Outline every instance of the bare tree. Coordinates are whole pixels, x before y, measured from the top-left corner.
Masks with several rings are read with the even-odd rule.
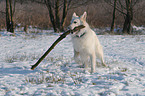
[[[112,19],[111,27],[110,31],[113,33],[114,32],[114,28],[116,15],[116,1],[118,0],[114,0],[114,6]]]
[[[13,17],[15,10],[15,8],[16,0],[14,0],[14,6],[12,9],[12,2],[13,4],[12,0],[6,0],[6,21],[7,31],[14,33],[14,22]]]
[[[119,12],[122,13],[125,19],[123,26],[123,33],[127,34],[131,34],[132,30],[131,23],[132,25],[134,10],[133,9],[136,4],[142,1],[140,0],[116,0],[118,1],[114,0],[113,0],[114,2],[114,3],[113,5],[112,0],[103,0],[106,2],[110,5],[115,8],[114,11],[115,9]],[[114,17],[114,13],[113,11],[113,15]],[[113,21],[112,22],[113,24]]]
[[[55,32],[63,31],[64,29],[64,27],[66,19],[67,14],[70,9],[75,8],[82,5],[86,4],[92,0],[78,0],[80,1],[76,0],[32,0],[33,2],[42,3],[40,4],[45,4],[48,10],[51,23]]]
[[[131,34],[132,30],[132,26],[131,25],[133,18],[133,0],[125,0],[126,2],[126,11],[127,11],[125,15],[126,15],[125,20],[123,27],[123,33]],[[136,2],[137,2],[137,1],[136,0]]]
[[[6,0],[6,21],[7,31],[10,31],[10,25],[11,27],[10,20],[10,13],[9,0]]]

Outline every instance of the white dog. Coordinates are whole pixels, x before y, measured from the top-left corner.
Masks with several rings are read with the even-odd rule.
[[[73,14],[70,26],[69,27],[70,29],[74,29],[76,26],[83,25],[86,27],[84,28],[79,31],[72,33],[72,41],[74,49],[74,58],[76,63],[80,63],[78,62],[81,61],[82,65],[83,63],[86,69],[87,68],[89,63],[89,59],[91,63],[91,73],[95,72],[96,62],[96,55],[98,59],[101,60],[103,66],[106,66],[105,62],[104,64],[103,55],[103,50],[101,45],[94,31],[91,29],[86,21],[87,14],[85,11],[84,14],[81,16],[80,17],[76,15],[76,13]],[[79,58],[80,57],[80,61]]]

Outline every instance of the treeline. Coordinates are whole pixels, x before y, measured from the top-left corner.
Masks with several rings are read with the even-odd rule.
[[[131,32],[131,26],[133,25],[142,26],[140,25],[145,25],[145,0],[0,0],[0,29],[3,28],[9,28],[7,27],[14,28],[19,24],[21,24],[21,26],[30,26],[28,25],[36,26],[42,28],[53,28],[55,32],[60,31],[62,31],[69,25],[73,12],[75,12],[79,15],[81,15],[85,10],[88,14],[87,20],[91,27],[111,27],[112,29],[116,26],[123,28],[124,32],[130,34]],[[12,32],[14,31],[10,29],[8,31]]]

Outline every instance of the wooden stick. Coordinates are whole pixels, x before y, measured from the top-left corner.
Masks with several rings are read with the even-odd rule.
[[[81,25],[76,27],[72,30],[69,30],[62,34],[51,46],[44,54],[43,57],[42,55],[40,59],[39,57],[39,60],[33,65],[32,65],[31,69],[34,70],[40,63],[50,52],[53,48],[54,49],[55,46],[63,39],[69,34],[72,32],[75,32],[85,27],[86,26]]]

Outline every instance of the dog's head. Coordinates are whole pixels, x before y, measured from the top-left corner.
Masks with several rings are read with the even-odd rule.
[[[80,17],[75,14],[77,13],[73,13],[73,14],[70,26],[69,27],[71,30],[80,25],[84,25],[85,26],[87,14],[85,11],[81,17],[80,15]]]

